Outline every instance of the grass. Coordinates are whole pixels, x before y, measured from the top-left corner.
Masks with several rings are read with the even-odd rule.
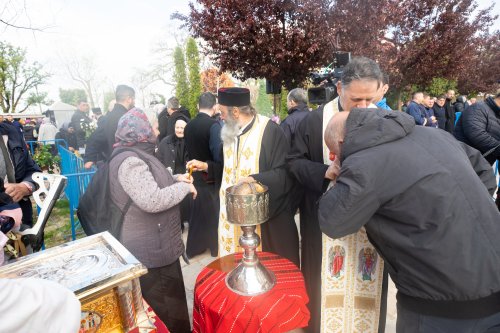
[[[71,227],[70,212],[69,201],[66,199],[59,199],[56,203],[52,211],[46,226],[45,231],[44,239],[46,248],[57,246],[72,240],[71,235]],[[85,237],[85,233],[84,235],[81,229],[79,233],[77,229],[77,239]],[[76,219],[76,213],[75,215],[75,221]],[[36,208],[34,210],[36,213]]]

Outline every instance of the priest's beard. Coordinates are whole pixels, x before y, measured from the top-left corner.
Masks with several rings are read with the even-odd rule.
[[[228,113],[228,117],[224,120],[224,125],[221,130],[221,138],[223,142],[224,145],[229,146],[233,144],[240,130],[239,125],[236,119],[234,119],[230,113]]]

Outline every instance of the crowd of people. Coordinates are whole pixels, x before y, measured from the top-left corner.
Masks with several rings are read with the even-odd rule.
[[[391,111],[384,96],[389,88],[389,81],[374,60],[356,56],[345,67],[336,88],[338,96],[312,112],[308,107],[307,92],[300,88],[291,90],[287,97],[288,117],[279,125],[253,108],[248,88],[219,88],[217,95],[205,92],[199,96],[197,113],[193,118],[174,96],[161,111],[141,110],[135,106],[135,90],[120,84],[116,89],[114,105],[109,112],[99,118],[96,131],[86,139],[84,125],[88,120],[88,104],[81,102],[70,123],[57,134],[75,149],[86,145],[84,160],[86,169],[109,162],[111,199],[125,213],[119,241],[148,268],[148,274],[140,278],[144,298],[172,332],[190,332],[190,325],[183,278],[179,259],[184,253],[187,260],[208,250],[215,257],[241,251],[238,242],[241,231],[226,220],[225,190],[234,184],[258,182],[269,188],[269,220],[260,226],[262,249],[288,259],[302,269],[309,298],[310,321],[306,331],[319,333],[323,324],[359,317],[361,308],[368,327],[365,332],[384,332],[388,273],[398,288],[398,333],[429,332],[495,332],[500,326],[500,242],[500,213],[492,198],[498,187],[491,165],[500,158],[500,92],[481,101],[468,101],[460,95],[453,104],[454,90],[436,98],[416,91],[405,112]],[[187,245],[182,244],[182,229],[188,226]],[[355,260],[356,270],[347,269],[348,260]],[[370,284],[360,295],[355,289]],[[295,222],[297,212],[300,218],[300,232]],[[41,127],[37,135],[49,130]]]
[[[322,268],[328,259],[324,254],[329,242],[354,234],[372,242],[364,251],[375,262],[386,263],[378,276],[368,269],[363,278],[378,281],[377,287],[383,298],[369,310],[376,314],[376,331],[384,331],[387,272],[398,286],[398,332],[426,332],[416,324],[422,318],[432,318],[431,324],[449,329],[461,319],[480,320],[481,325],[498,324],[500,308],[498,279],[500,271],[492,264],[499,252],[493,240],[499,232],[500,215],[491,198],[496,186],[491,166],[500,156],[500,131],[492,120],[499,118],[500,95],[478,102],[459,97],[455,103],[452,89],[436,99],[421,92],[415,92],[406,112],[390,111],[384,96],[389,87],[388,79],[373,60],[355,57],[345,68],[337,87],[338,97],[312,112],[308,109],[306,92],[299,88],[291,90],[287,97],[289,116],[279,125],[257,112],[251,104],[249,90],[244,88],[221,88],[216,96],[207,92],[200,96],[197,115],[192,119],[173,96],[158,116],[149,117],[134,106],[134,91],[131,87],[119,86],[116,95],[118,114],[110,113],[104,117],[96,133],[107,134],[108,140],[97,144],[90,138],[87,146],[101,149],[85,156],[89,166],[109,157],[123,144],[117,141],[126,119],[140,119],[148,134],[125,146],[147,146],[173,177],[161,176],[151,162],[140,161],[143,151],[132,158],[135,163],[116,163],[123,204],[127,193],[143,216],[141,221],[168,222],[153,215],[160,211],[169,212],[168,225],[141,237],[157,237],[159,232],[169,228],[170,236],[158,241],[140,241],[141,247],[134,245],[138,236],[131,233],[120,240],[151,269],[171,272],[178,290],[183,289],[179,261],[183,246],[179,243],[181,228],[188,224],[186,253],[188,259],[209,250],[212,256],[222,256],[241,250],[238,246],[240,231],[227,221],[225,206],[225,189],[234,184],[257,181],[269,187],[270,197],[270,220],[261,226],[262,249],[289,259],[302,268],[310,301],[311,318],[307,331],[320,331],[322,317],[328,316],[324,303],[331,272]],[[176,323],[187,323],[187,306],[178,306],[184,297],[176,292],[170,301],[157,299],[159,291],[144,296],[163,313],[161,317],[175,331]],[[469,251],[461,267],[471,274],[466,276],[453,271],[453,255],[458,252]],[[180,245],[168,261],[154,251]],[[488,124],[481,133],[490,136],[489,140],[477,139],[480,124]],[[480,245],[485,256],[479,262],[472,260]],[[298,211],[300,215],[300,237],[293,217]],[[343,246],[344,255],[356,250],[343,243],[334,243]],[[144,290],[151,290],[151,281],[142,278]],[[342,273],[342,261],[336,261],[336,276]],[[441,304],[448,304],[457,311],[440,310]],[[157,182],[137,188],[141,180]],[[458,139],[475,148],[464,145],[447,132],[455,133]],[[466,287],[466,281],[474,280],[474,288]],[[437,279],[442,279],[442,284],[429,285]],[[112,141],[109,132],[118,129]],[[161,199],[162,190],[169,199]],[[358,231],[364,226],[365,236]],[[125,176],[132,178],[123,184]],[[158,136],[151,135],[158,128]]]

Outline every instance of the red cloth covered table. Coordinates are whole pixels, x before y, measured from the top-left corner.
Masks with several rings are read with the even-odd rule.
[[[194,295],[193,320],[193,333],[201,333],[222,332],[226,333],[257,332],[266,333],[285,332],[307,326],[310,314],[306,306],[309,300],[306,291],[303,277],[299,269],[290,261],[272,253],[259,252],[258,256],[263,265],[275,274],[277,281],[276,285],[267,293],[252,297],[239,295],[229,290],[225,283],[225,277],[240,261],[242,254],[233,254],[218,259],[214,261],[201,271],[197,278]]]
[[[168,329],[165,325],[159,318],[153,310],[145,300],[143,300],[144,307],[146,308],[147,315],[154,324],[156,328],[155,333],[169,333]],[[140,333],[140,328],[138,327],[134,329],[129,333]]]

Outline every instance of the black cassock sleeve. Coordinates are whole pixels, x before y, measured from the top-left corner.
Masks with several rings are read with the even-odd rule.
[[[265,128],[262,140],[262,145],[259,160],[259,174],[250,175],[256,180],[264,185],[268,186],[270,198],[269,213],[271,218],[279,214],[286,209],[289,209],[289,197],[293,184],[293,180],[289,175],[286,169],[286,155],[289,148],[285,135],[280,127],[270,120]]]
[[[222,176],[224,168],[224,164],[223,157],[220,162],[207,160],[206,162],[208,166],[207,173],[207,179],[216,183],[218,187],[220,187],[222,180]],[[223,149],[222,145],[220,145],[219,150],[219,156],[223,156]]]
[[[107,140],[106,131],[108,118],[106,114],[102,120],[100,125],[97,128],[91,135],[87,141],[87,144],[84,157],[84,161],[87,162],[91,161],[95,163],[101,159],[103,155],[105,148],[109,145]]]
[[[287,158],[289,171],[298,182],[304,187],[313,192],[322,193],[326,191],[329,181],[324,178],[325,174],[329,166],[323,163],[322,122],[322,109],[318,109],[310,113],[299,125],[295,133],[293,146]]]

